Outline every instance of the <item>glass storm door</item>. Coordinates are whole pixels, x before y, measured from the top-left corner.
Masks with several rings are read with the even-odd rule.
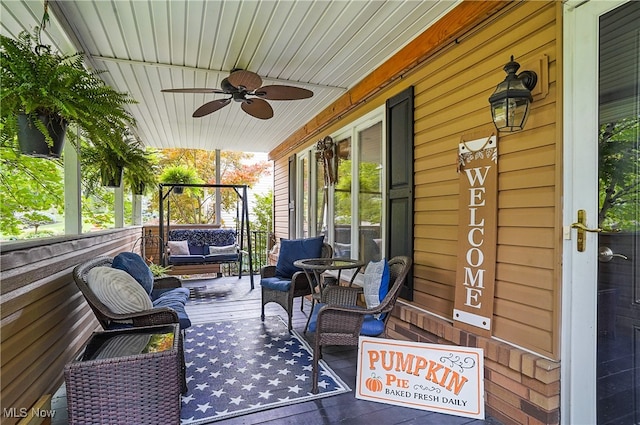
[[[564,128],[565,200],[563,212],[565,227],[563,266],[562,408],[561,416],[563,424],[640,424],[640,244],[639,129],[640,99],[640,2],[600,1],[570,1],[565,2],[564,62],[566,66],[564,77]]]
[[[598,235],[597,340],[597,424],[640,424],[640,279],[638,255],[640,247],[639,234],[640,211],[639,182],[639,101],[640,2],[629,2],[601,16],[599,22],[599,66],[598,199],[598,227],[603,230]]]

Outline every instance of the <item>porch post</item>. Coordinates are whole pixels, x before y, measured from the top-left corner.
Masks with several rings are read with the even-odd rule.
[[[64,147],[64,207],[65,235],[82,234],[81,192],[81,176],[80,159],[75,144],[68,141]]]
[[[122,183],[121,186],[114,189],[114,196],[115,194],[114,204],[115,228],[124,228],[124,191]]]
[[[221,224],[221,191],[219,187],[216,187],[215,192],[215,224]],[[221,152],[218,148],[215,151],[215,181],[217,185],[221,185]]]
[[[132,193],[132,225],[142,225],[142,195],[137,195]]]

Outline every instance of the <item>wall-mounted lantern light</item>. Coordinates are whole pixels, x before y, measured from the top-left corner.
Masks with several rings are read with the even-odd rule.
[[[520,67],[519,63],[515,62],[513,56],[511,56],[511,61],[505,65],[503,69],[507,74],[505,80],[499,84],[494,92],[489,99],[493,121],[496,127],[500,131],[507,131],[511,132],[523,129],[529,114],[530,103],[534,100],[530,92],[535,86],[537,82],[537,74],[532,71],[524,71],[517,75],[516,72]]]

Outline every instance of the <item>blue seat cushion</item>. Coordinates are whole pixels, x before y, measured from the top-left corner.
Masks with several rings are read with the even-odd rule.
[[[383,333],[385,327],[384,323],[382,319],[377,319],[372,315],[365,315],[364,321],[360,331],[360,334],[364,336],[377,336]],[[317,303],[314,307],[311,318],[309,324],[308,330],[311,332],[315,332],[317,324],[317,317],[319,312],[321,308],[327,304],[321,303]]]
[[[209,252],[208,246],[189,244],[188,243],[189,253],[191,255],[207,255]]]
[[[277,276],[275,277],[270,277],[261,279],[260,286],[270,289],[285,292],[289,291],[291,284],[291,280],[282,278]]]
[[[151,294],[153,287],[153,282],[154,280],[152,272],[142,257],[138,254],[131,252],[123,252],[114,257],[112,263],[112,267],[126,272],[130,275],[143,287],[147,294]]]
[[[383,333],[385,328],[384,320],[380,319],[376,319],[373,315],[365,315],[364,321],[361,328],[360,334],[364,336],[377,336]]]
[[[324,236],[290,240],[281,238],[279,255],[276,267],[276,276],[283,278],[291,278],[293,274],[302,270],[292,264],[299,259],[319,258],[321,256]]]
[[[237,253],[231,253],[227,254],[212,254],[204,255],[204,263],[215,263],[234,262],[239,260],[239,257]]]
[[[158,289],[153,291],[151,295],[152,302],[154,303],[162,298],[170,299],[174,301],[178,301],[184,303],[185,305],[190,295],[189,288],[179,287],[178,288],[174,288]]]
[[[168,307],[176,311],[181,329],[185,329],[191,326],[191,322],[186,312],[185,307],[186,302],[189,296],[189,290],[186,288],[177,288],[163,292],[159,297],[153,301],[153,307]]]
[[[169,258],[169,263],[173,265],[190,264],[202,264],[204,261],[204,255],[170,255]]]

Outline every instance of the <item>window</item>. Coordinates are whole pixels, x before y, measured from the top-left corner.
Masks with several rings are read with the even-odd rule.
[[[337,181],[329,187],[325,182],[322,161],[314,146],[298,154],[298,182],[297,205],[301,207],[297,210],[298,226],[296,237],[304,237],[325,234],[334,248],[334,257],[359,259],[366,262],[380,260],[384,255],[382,243],[384,231],[384,205],[383,198],[385,177],[384,172],[384,109],[380,108],[339,131],[331,135],[335,145]]]

